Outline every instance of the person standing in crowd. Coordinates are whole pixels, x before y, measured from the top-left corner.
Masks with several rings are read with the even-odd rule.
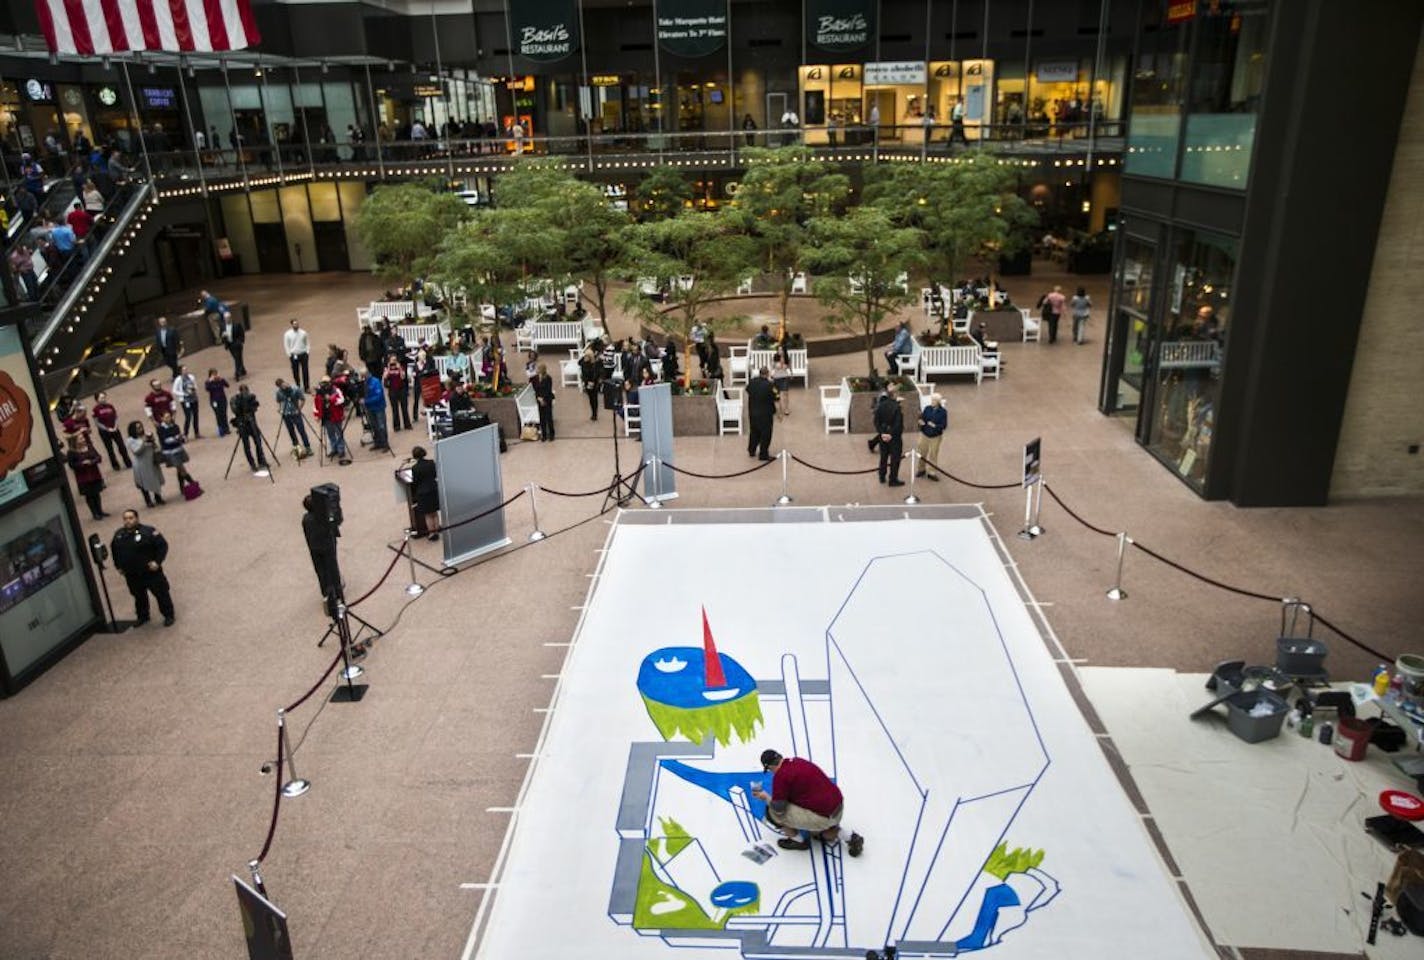
[[[1069,303],[1073,325],[1073,339],[1075,344],[1080,345],[1085,343],[1085,330],[1091,314],[1092,303],[1084,287],[1080,286]]]
[[[380,375],[372,375],[365,378],[364,407],[372,438],[372,451],[389,451],[386,411],[386,398]]]
[[[246,384],[239,384],[237,394],[231,399],[230,408],[234,426],[238,433],[245,457],[254,475],[264,475],[270,468],[265,455],[265,445],[256,415],[261,403]],[[257,450],[254,458],[253,449],[254,444]]]
[[[220,376],[216,368],[209,368],[204,387],[208,394],[210,407],[214,414],[219,437],[225,437],[230,433],[229,420],[229,405],[226,392],[229,385],[228,381]]]
[[[953,145],[956,141],[964,146],[968,146],[967,138],[964,124],[965,118],[965,106],[963,97],[956,97],[951,110],[951,129],[949,144]]]
[[[132,475],[135,485],[140,491],[146,506],[162,505],[164,501],[161,494],[164,479],[158,458],[158,445],[153,433],[146,430],[140,421],[133,421],[128,424],[126,444],[132,456]]]
[[[912,354],[914,347],[914,341],[908,321],[901,321],[898,326],[892,343],[884,355],[887,361],[887,367],[890,374],[895,376],[898,372],[898,356]]]
[[[123,458],[123,468],[128,468],[132,465],[128,449],[123,440],[122,431],[117,427],[118,414],[116,408],[109,402],[107,392],[96,393],[93,411],[93,418],[98,427],[98,431],[113,470],[117,471],[121,469],[116,452]]]
[[[538,433],[540,442],[553,442],[555,438],[555,431],[553,411],[555,396],[553,380],[548,371],[546,365],[541,363],[537,367],[532,383],[538,411],[539,421]]]
[[[70,437],[66,457],[67,462],[74,474],[77,488],[91,511],[92,520],[102,520],[109,516],[103,509],[101,493],[105,486],[101,471],[102,455],[92,447],[88,433],[78,433]]]
[[[412,429],[412,424],[407,404],[410,390],[410,386],[406,371],[397,355],[392,354],[387,363],[383,379],[387,397],[391,407],[391,424],[394,431],[398,432],[404,429]]]
[[[75,399],[61,422],[62,428],[66,439],[76,434],[82,433],[90,437],[93,429],[82,401]]]
[[[1041,311],[1041,317],[1048,330],[1048,340],[1050,344],[1055,343],[1059,320],[1065,307],[1065,300],[1061,286],[1055,285],[1050,291],[1041,297],[1038,305]]]
[[[802,831],[814,834],[826,844],[836,843],[840,836],[844,805],[842,791],[816,764],[801,758],[784,758],[774,749],[764,750],[760,758],[764,771],[772,776],[772,790],[769,794],[757,784],[753,784],[752,795],[767,804],[766,821],[785,835],[777,844],[786,850],[808,850],[810,843],[800,837]],[[847,843],[847,854],[857,858],[863,851],[864,839],[853,830]]]
[[[160,317],[156,320],[157,325],[155,342],[163,361],[170,369],[175,379],[179,374],[179,365],[178,360],[180,349],[180,341],[178,335],[169,325],[166,317]]]
[[[783,417],[789,416],[789,391],[792,375],[789,356],[783,343],[776,348],[773,360],[772,375],[772,382],[776,389],[779,401],[778,416]]]
[[[680,356],[677,343],[674,338],[670,337],[666,341],[662,350],[661,377],[662,381],[673,384],[678,382],[680,370],[679,365]]]
[[[124,576],[130,592],[134,598],[136,611],[136,626],[141,626],[150,621],[149,592],[155,597],[165,627],[175,623],[175,610],[168,581],[162,568],[168,552],[168,544],[162,534],[150,526],[140,523],[137,511],[130,509],[123,512],[123,526],[113,535],[110,550],[114,565]]]
[[[748,456],[756,456],[761,462],[773,459],[769,454],[769,447],[772,437],[774,421],[777,409],[777,391],[769,377],[769,368],[762,366],[756,377],[747,384],[746,393],[749,427]]]
[[[298,319],[294,318],[290,320],[290,328],[284,334],[284,351],[289,358],[293,384],[305,391],[310,391],[309,357],[310,349],[310,341],[308,333],[301,327]]]
[[[173,394],[162,386],[159,380],[154,379],[149,382],[150,391],[144,398],[145,411],[150,419],[156,424],[161,421],[164,415],[175,411],[175,398]]]
[[[314,395],[314,410],[326,436],[327,457],[335,457],[340,465],[349,465],[351,461],[343,436],[345,413],[345,397],[331,381],[331,376],[323,376]]]
[[[427,453],[423,447],[415,446],[411,453],[412,460],[411,473],[416,512],[424,517],[429,541],[439,540],[439,491],[436,464],[427,458]]]
[[[298,460],[310,457],[313,451],[305,427],[303,411],[304,393],[296,383],[288,384],[281,378],[276,378],[275,383],[275,399]]]
[[[185,465],[189,462],[190,458],[185,448],[185,440],[183,432],[175,421],[172,413],[168,412],[158,424],[155,431],[159,447],[159,453],[163,463],[175,470],[181,489],[187,498],[189,486],[195,484],[194,478],[188,472]]]
[[[707,369],[706,340],[708,333],[708,328],[699,321],[690,329],[690,335],[694,351],[698,358],[700,374],[705,377]]]
[[[947,428],[948,421],[947,412],[943,406],[943,396],[937,392],[930,395],[930,404],[921,413],[918,421],[921,435],[916,448],[920,458],[916,476],[937,482],[939,478],[934,468],[928,465],[938,463],[942,436]]]
[[[200,292],[199,304],[209,328],[213,333],[214,339],[221,340],[222,334],[221,325],[223,321],[223,314],[227,312],[227,308],[223,301],[206,289]]]
[[[363,328],[358,341],[358,355],[365,365],[369,374],[376,379],[380,379],[384,357],[384,350],[380,333],[368,325]]]
[[[22,243],[16,245],[9,255],[9,261],[11,269],[19,278],[30,301],[38,301],[40,296],[38,277],[34,265],[32,248]],[[29,196],[27,191],[19,190],[18,195]]]
[[[224,310],[222,317],[222,338],[224,344],[233,358],[235,369],[234,379],[239,382],[247,375],[243,357],[246,332],[245,328],[240,320],[234,320],[230,310]]]
[[[590,421],[597,421],[603,369],[603,365],[601,359],[590,343],[584,350],[579,362],[581,386],[589,404],[590,414]]]
[[[720,357],[720,349],[714,330],[708,329],[706,333],[703,349],[705,360],[705,365],[703,371],[703,377],[710,379],[722,379],[723,375]]]
[[[874,424],[879,444],[878,479],[892,487],[905,485],[898,477],[903,448],[903,414],[898,397],[893,394],[891,386],[887,385],[877,402],[874,412]]]
[[[174,379],[172,393],[180,408],[183,416],[182,434],[186,439],[190,433],[193,438],[201,438],[198,417],[199,403],[196,380],[186,366],[181,366],[179,376]]]

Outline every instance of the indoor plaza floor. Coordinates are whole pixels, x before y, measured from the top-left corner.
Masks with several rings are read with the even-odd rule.
[[[350,467],[293,462],[276,427],[271,381],[290,375],[280,342],[291,316],[311,331],[314,368],[331,342],[356,350],[355,308],[378,296],[383,284],[365,275],[249,277],[216,285],[217,294],[252,305],[246,360],[268,433],[283,455],[273,483],[247,473],[240,452],[229,480],[223,477],[234,439],[217,440],[206,407],[189,468],[207,492],[193,503],[173,494],[141,518],[166,534],[178,623],[94,637],[18,695],[0,702],[0,748],[6,773],[0,789],[0,957],[242,957],[245,948],[230,882],[263,847],[272,808],[275,710],[305,693],[331,661],[334,646],[317,647],[326,625],[300,526],[301,498],[314,483],[340,483],[345,517],[339,548],[349,595],[365,592],[387,570],[406,521],[391,475],[400,460],[361,449]],[[298,772],[314,784],[307,795],[284,802],[264,874],[271,895],[290,917],[297,957],[452,957],[460,955],[497,859],[609,527],[598,497],[538,497],[540,527],[568,531],[525,546],[532,522],[527,500],[509,508],[511,547],[450,578],[419,571],[427,592],[411,601],[404,561],[357,612],[388,631],[365,661],[370,692],[360,704],[325,704],[324,692],[290,718]],[[940,462],[958,476],[990,485],[1018,480],[1023,442],[1041,435],[1044,473],[1055,492],[1084,520],[1132,538],[1211,578],[1276,596],[1299,595],[1363,642],[1394,654],[1418,645],[1424,500],[1342,502],[1325,508],[1244,510],[1201,500],[1133,441],[1131,422],[1096,412],[1107,278],[1087,282],[1096,305],[1085,346],[1005,343],[1002,379],[941,383],[951,422]],[[1070,659],[1067,669],[1140,668],[1199,673],[1230,657],[1273,663],[1279,607],[1225,592],[1132,551],[1123,576],[1128,599],[1110,602],[1116,542],[1084,528],[1045,496],[1041,538],[1021,541],[1022,491],[972,489],[948,480],[916,486],[924,503],[982,503]],[[607,415],[590,424],[582,395],[569,386],[558,391],[556,443],[513,443],[502,461],[506,493],[534,482],[573,492],[605,487],[614,469]],[[814,385],[865,372],[863,351],[811,360],[811,390],[795,388],[789,418],[777,421],[772,447],[839,471],[872,467],[863,436],[825,434]],[[889,489],[869,475],[824,474],[793,465],[787,482],[797,505],[899,504],[909,488]],[[770,506],[780,492],[780,465],[730,480],[681,479],[673,508]],[[678,438],[678,466],[709,475],[748,467],[744,436]],[[785,572],[766,562],[769,546],[749,537],[742,572],[748,591],[776,590]],[[1317,627],[1331,650],[1326,666],[1340,679],[1367,678],[1376,661]],[[111,474],[103,500],[112,520],[82,525],[109,538],[123,508],[143,506],[128,476]],[[1005,280],[1016,301],[1031,304],[1049,284],[1079,285],[1041,262],[1033,276]],[[1226,946],[1288,946],[1289,917],[1262,916],[1256,941],[1217,940]],[[141,381],[111,391],[123,422],[141,415]],[[933,604],[903,597],[892,604],[902,627],[935,615]],[[200,380],[210,365],[232,378],[229,356],[213,348],[186,359]],[[628,629],[661,629],[658,597],[651,595]],[[132,613],[121,579],[108,577],[120,617]],[[796,299],[791,327],[819,310],[813,299]],[[392,433],[397,459],[426,434]],[[419,542],[415,557],[438,564],[438,544]],[[620,439],[623,465],[636,462],[638,443]],[[611,317],[614,336],[633,332],[628,317]],[[747,309],[774,314],[770,297]],[[1252,949],[1246,956],[1305,956]]]

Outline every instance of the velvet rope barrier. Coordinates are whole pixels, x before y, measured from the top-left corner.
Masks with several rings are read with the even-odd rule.
[[[747,469],[726,474],[704,474],[678,467],[673,464],[660,460],[661,465],[676,473],[694,477],[700,479],[715,480],[736,478],[754,473],[767,467],[776,462],[776,457],[760,462],[755,466]]]
[[[269,826],[263,846],[255,861],[259,865],[264,861],[269,852],[274,839],[278,821],[282,795],[283,779],[285,726],[279,723],[278,732],[275,773],[274,796],[272,811]]]
[[[346,604],[348,609],[352,608],[366,600],[382,586],[391,574],[396,564],[409,547],[408,540],[396,552],[386,570],[372,587],[356,599]]]
[[[326,681],[342,659],[342,652],[339,648],[336,656],[317,682],[302,696],[292,704],[285,708],[285,713],[289,714],[302,705],[315,694]]]
[[[807,461],[794,454],[789,454],[793,461],[814,471],[828,474],[845,476],[864,475],[878,472],[878,466],[859,470],[840,470],[818,466]]]
[[[927,467],[957,483],[971,488],[989,490],[999,490],[1020,487],[1021,483],[987,484],[977,483],[957,476],[932,461],[922,458],[923,463]]]
[[[1069,507],[1055,491],[1052,486],[1044,482],[1044,489],[1053,501],[1071,517],[1086,528],[1098,534],[1116,538],[1116,533],[1094,525],[1089,522]]]

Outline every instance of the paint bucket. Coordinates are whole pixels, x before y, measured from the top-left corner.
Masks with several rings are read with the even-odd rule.
[[[1355,718],[1340,718],[1334,742],[1335,754],[1348,761],[1359,761],[1364,758],[1373,729],[1372,725]]]
[[[1419,705],[1424,704],[1424,656],[1412,654],[1403,654],[1396,660],[1395,668],[1402,681],[1401,695],[1405,702]]]

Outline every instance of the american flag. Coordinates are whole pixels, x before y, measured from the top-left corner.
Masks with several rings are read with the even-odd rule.
[[[242,49],[261,42],[249,0],[35,0],[39,20],[50,51],[62,54],[93,55],[149,50],[180,52],[200,52]]]

